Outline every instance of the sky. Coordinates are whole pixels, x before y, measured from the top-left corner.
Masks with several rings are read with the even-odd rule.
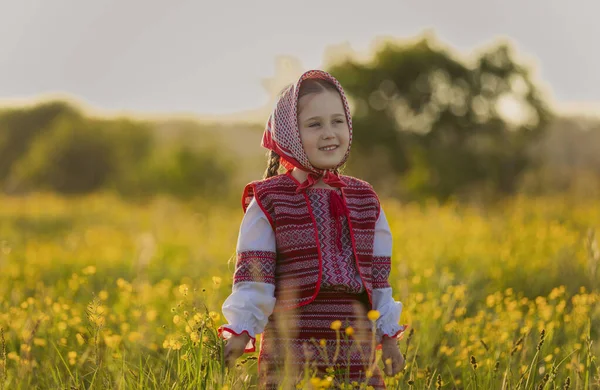
[[[0,105],[17,104],[50,95],[65,94],[94,109],[149,114],[190,114],[200,116],[229,116],[258,109],[269,104],[270,96],[263,81],[275,78],[275,84],[288,81],[300,71],[324,66],[325,51],[342,45],[362,53],[369,53],[375,39],[382,36],[411,40],[429,28],[445,44],[466,55],[503,37],[514,42],[518,59],[537,66],[535,78],[550,92],[548,97],[558,110],[600,109],[600,52],[598,48],[600,3],[596,0],[395,0],[389,1],[317,0],[290,1],[120,0],[0,0]],[[279,66],[281,56],[292,56],[298,62],[287,71]]]

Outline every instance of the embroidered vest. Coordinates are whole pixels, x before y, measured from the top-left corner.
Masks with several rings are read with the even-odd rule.
[[[289,173],[263,180],[252,182],[245,187],[242,202],[245,211],[253,196],[269,221],[275,233],[277,253],[275,272],[275,292],[276,302],[275,311],[288,310],[308,304],[313,301],[319,292],[323,271],[321,254],[316,221],[306,192],[296,193],[298,183]],[[342,198],[346,206],[354,256],[360,276],[371,302],[373,266],[373,250],[375,226],[380,210],[379,200],[371,185],[361,180],[348,176],[340,176],[347,186],[342,189]]]

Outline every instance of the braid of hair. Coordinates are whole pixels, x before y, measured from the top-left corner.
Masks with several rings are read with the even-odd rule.
[[[280,165],[280,157],[276,152],[272,151],[270,151],[268,159],[268,163],[267,168],[264,175],[264,179],[272,177],[278,175],[278,173]]]

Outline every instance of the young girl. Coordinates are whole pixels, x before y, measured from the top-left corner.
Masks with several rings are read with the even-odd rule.
[[[223,304],[222,311],[228,323],[220,328],[221,335],[226,339],[225,358],[230,365],[245,352],[254,352],[256,334],[262,333],[259,361],[259,388],[277,387],[284,377],[299,378],[307,365],[331,376],[342,382],[367,382],[375,388],[385,388],[381,374],[373,363],[374,345],[381,346],[386,375],[394,375],[403,369],[404,359],[396,342],[406,327],[398,325],[403,304],[394,300],[388,281],[392,248],[390,229],[376,194],[370,184],[352,177],[339,175],[338,170],[347,160],[352,142],[352,123],[349,107],[342,87],[334,77],[324,71],[312,70],[303,74],[298,81],[283,91],[269,120],[261,144],[271,152],[265,179],[246,185],[242,200],[244,213],[237,244],[237,259],[232,292]],[[288,171],[278,175],[280,163]]]

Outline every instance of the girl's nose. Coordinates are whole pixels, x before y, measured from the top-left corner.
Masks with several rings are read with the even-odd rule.
[[[335,135],[331,127],[332,126],[326,126],[323,130],[323,131],[322,135],[323,139],[327,139],[334,138]]]

